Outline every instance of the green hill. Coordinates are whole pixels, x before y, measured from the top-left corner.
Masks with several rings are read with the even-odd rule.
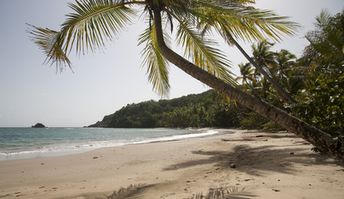
[[[135,104],[129,104],[112,114],[105,116],[102,120],[88,127],[119,128],[146,128],[167,127],[171,128],[200,127],[209,127],[232,128],[240,127],[251,128],[259,128],[266,124],[266,120],[243,108],[227,102],[213,90],[210,90],[200,94],[193,94],[175,99],[154,101],[147,101]]]

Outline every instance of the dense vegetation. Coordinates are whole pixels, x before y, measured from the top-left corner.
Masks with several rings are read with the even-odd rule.
[[[165,127],[239,127],[241,122],[245,123],[245,115],[250,113],[248,110],[229,103],[222,97],[212,90],[208,91],[200,94],[194,94],[170,100],[161,100],[157,102],[152,100],[136,104],[129,104],[113,114],[104,117],[102,121],[90,126],[92,127],[142,128]],[[259,125],[255,125],[256,128]]]
[[[240,64],[241,75],[238,79],[247,91],[295,115],[333,135],[344,135],[344,12],[331,16],[323,11],[317,18],[316,29],[308,33],[306,36],[310,44],[305,48],[303,56],[298,59],[295,55],[284,49],[277,52],[270,50],[274,44],[264,41],[252,46],[253,54],[253,60],[262,65],[266,66],[265,70],[269,72],[290,94],[297,102],[293,104],[285,104],[276,93],[269,82],[249,63]]]
[[[304,90],[298,93],[299,108],[295,111],[304,119],[315,124],[325,130],[334,134],[340,134],[344,135],[344,11],[334,16],[331,16],[324,11],[317,19],[316,30],[309,32],[306,37],[309,41],[310,45],[306,47],[304,54],[299,63],[304,63],[308,68],[307,78],[305,82]]]

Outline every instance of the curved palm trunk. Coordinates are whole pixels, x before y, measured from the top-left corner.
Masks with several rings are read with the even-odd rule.
[[[185,72],[205,84],[222,93],[246,107],[277,123],[283,127],[308,141],[317,147],[321,152],[330,153],[340,158],[344,158],[344,145],[342,140],[334,139],[328,134],[308,124],[297,118],[290,115],[284,111],[252,96],[226,83],[205,71],[195,65],[182,57],[167,47],[164,41],[162,28],[161,25],[161,18],[160,9],[154,9],[154,20],[158,44],[162,54],[165,58]]]
[[[286,90],[282,88],[282,86],[272,77],[263,69],[263,67],[256,63],[237,42],[231,35],[228,35],[234,44],[245,57],[254,67],[258,69],[261,74],[266,78],[267,78],[269,82],[273,85],[274,89],[276,90],[278,94],[282,99],[285,102],[289,104],[293,104],[296,103],[296,102]]]

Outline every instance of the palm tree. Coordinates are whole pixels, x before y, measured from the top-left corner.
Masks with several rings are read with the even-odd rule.
[[[289,104],[293,104],[297,102],[292,98],[292,97],[281,85],[277,80],[275,76],[276,75],[273,70],[274,70],[277,63],[275,57],[276,57],[276,53],[271,51],[271,47],[275,44],[271,43],[270,43],[265,40],[263,40],[256,45],[252,45],[253,57],[253,62],[255,62],[257,66],[258,72],[262,74],[275,89],[283,101]]]
[[[265,66],[269,69],[266,69],[269,74],[270,72],[269,70],[275,63],[275,52],[271,51],[272,46],[273,48],[274,43],[271,43],[266,40],[264,40],[256,44],[252,45],[252,52],[255,62],[260,65]]]
[[[344,10],[343,10],[334,16],[331,16],[327,11],[323,10],[320,15],[316,17],[316,21],[315,26],[316,26],[316,30],[307,33],[306,38],[310,44],[306,48],[304,54],[305,57],[313,61],[317,59],[322,59],[331,62],[335,61],[343,65],[344,63],[344,53],[343,28],[344,14]]]
[[[241,85],[250,85],[254,83],[255,81],[255,77],[254,71],[250,63],[247,63],[243,64],[239,64],[238,67],[240,68],[240,72],[242,76],[241,76],[235,79],[238,80],[236,81],[241,80]]]
[[[275,79],[271,74],[266,65],[264,62],[260,62],[254,59],[247,54],[247,53],[241,46],[234,38],[230,33],[221,33],[224,34],[228,37],[228,41],[229,45],[234,44],[244,56],[258,71],[261,74],[273,85],[273,87],[277,92],[279,96],[284,102],[289,104],[293,104],[296,102],[291,96]],[[266,44],[269,44],[264,39],[258,46]],[[256,47],[252,46],[253,50],[254,49]]]
[[[239,64],[238,67],[240,68],[240,72],[242,76],[237,77],[236,80],[236,81],[240,81],[241,79],[241,83],[244,90],[249,91],[256,97],[260,98],[260,96],[258,92],[256,90],[258,86],[257,83],[258,79],[256,74],[250,63],[247,63],[243,64]]]
[[[148,67],[148,78],[153,83],[153,88],[161,94],[167,94],[169,87],[169,83],[167,66],[169,62],[175,65],[188,74],[221,93],[254,111],[270,119],[314,144],[321,151],[331,153],[339,157],[343,157],[344,147],[338,140],[334,139],[328,134],[290,115],[284,111],[252,96],[240,90],[228,69],[229,63],[223,53],[214,47],[216,43],[208,37],[197,31],[197,27],[210,27],[202,29],[209,33],[212,29],[228,32],[232,35],[245,38],[250,40],[260,38],[264,35],[275,37],[282,33],[291,33],[294,24],[286,21],[285,17],[279,17],[269,11],[262,11],[246,5],[253,0],[233,0],[229,1],[215,0],[78,0],[73,4],[69,4],[73,11],[62,26],[60,32],[44,28],[33,27],[32,33],[35,41],[47,54],[48,60],[60,66],[64,64],[71,65],[67,55],[73,48],[78,52],[85,52],[99,48],[105,45],[106,41],[112,38],[135,14],[135,10],[139,9],[147,19],[149,26],[140,36],[139,43],[146,45],[143,51],[144,62]],[[168,46],[169,35],[162,28],[163,24],[170,27],[172,32],[177,25],[177,43],[183,46],[186,58],[179,55]]]
[[[283,49],[274,55],[277,55],[275,56],[277,71],[277,76],[280,78],[286,77],[288,73],[289,70],[291,70],[291,68],[295,66],[296,62],[296,56],[287,50]]]
[[[272,70],[275,75],[284,86],[284,88],[288,88],[287,89],[291,94],[294,89],[292,88],[291,79],[294,79],[295,74],[292,74],[296,68],[296,56],[288,51],[288,50],[283,49],[276,53],[275,54],[275,60],[276,64],[272,66],[273,68]]]

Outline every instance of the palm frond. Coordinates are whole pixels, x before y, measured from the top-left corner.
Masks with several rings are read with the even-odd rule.
[[[204,70],[223,80],[228,83],[233,85],[237,85],[235,81],[228,69],[230,68],[230,62],[222,52],[214,47],[213,46],[217,44],[211,40],[201,36],[201,34],[194,30],[194,28],[186,21],[180,21],[177,33],[177,41],[180,45],[184,47],[184,52],[186,56],[193,60],[195,64]]]
[[[255,3],[255,0],[194,0],[195,3],[202,3],[211,4],[215,6],[225,7],[229,7],[241,5],[246,5]]]
[[[157,43],[157,40],[154,23],[152,26],[148,28],[140,35],[139,40],[139,45],[144,44],[146,45],[142,51],[143,61],[143,65],[147,66],[147,72],[149,81],[153,84],[153,89],[158,93],[163,96],[167,96],[170,88],[169,82],[168,69],[168,62],[161,53]],[[169,40],[166,37],[165,40]]]
[[[50,62],[54,63],[71,65],[67,57],[67,56],[72,49],[75,48],[77,53],[84,53],[90,50],[92,51],[104,46],[106,41],[110,40],[129,22],[131,17],[134,13],[133,9],[125,6],[126,4],[130,4],[130,2],[125,3],[120,0],[76,0],[75,3],[69,5],[74,12],[67,15],[67,20],[63,23],[60,31],[55,31],[48,29],[35,27],[31,32],[34,37],[35,41],[45,52]]]
[[[293,35],[295,30],[298,26],[295,22],[288,21],[288,17],[280,16],[277,15],[271,11],[258,9],[251,7],[238,4],[234,5],[217,5],[210,2],[201,1],[198,5],[191,9],[191,12],[198,17],[200,25],[210,25],[216,29],[230,44],[231,40],[231,37],[248,41],[263,40],[266,36],[276,41],[280,41],[282,34]]]
[[[65,64],[71,67],[71,63],[65,52],[60,48],[56,47],[56,42],[60,36],[61,36],[59,32],[46,28],[40,28],[32,25],[28,25],[32,28],[28,31],[32,36],[33,41],[40,47],[47,56],[45,62],[48,63],[54,64],[55,62],[57,69],[63,70],[62,69]]]
[[[77,52],[84,52],[88,50],[93,50],[101,47],[105,45],[105,41],[110,40],[129,22],[131,17],[134,13],[133,9],[125,6],[121,0],[77,0],[75,4],[69,4],[70,8],[73,9],[74,13],[67,15],[67,19],[65,23],[63,23],[61,32],[64,36],[65,42],[64,49],[66,52],[72,48],[75,41],[75,43]]]
[[[322,10],[319,16],[316,17],[316,24],[315,22],[316,27],[320,29],[321,30],[325,27],[330,23],[331,16],[329,12],[326,10]]]

